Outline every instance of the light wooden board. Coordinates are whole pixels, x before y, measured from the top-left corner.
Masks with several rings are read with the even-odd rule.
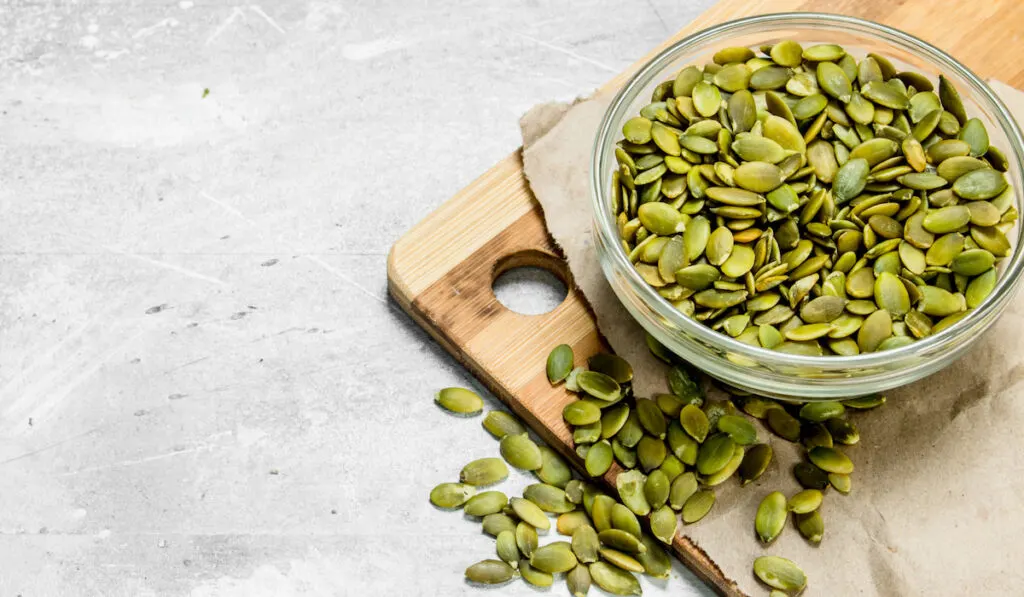
[[[546,441],[580,467],[581,463],[573,451],[570,431],[561,418],[562,407],[575,397],[560,387],[552,388],[545,379],[544,366],[549,349],[560,343],[570,343],[580,361],[605,347],[585,301],[568,279],[567,267],[545,229],[542,214],[523,174],[518,151],[498,163],[417,225],[393,246],[388,262],[389,289],[393,297],[413,318]],[[605,90],[622,86],[634,70],[675,40],[711,25],[749,15],[788,11],[814,11],[840,13],[877,21],[909,32],[951,53],[984,78],[996,78],[1018,87],[1024,86],[1024,63],[1015,51],[1019,32],[1024,30],[1024,3],[1019,0],[988,0],[984,3],[952,0],[724,0],[607,84]],[[492,282],[501,272],[524,264],[548,268],[568,282],[569,293],[564,303],[545,315],[527,316],[508,311],[493,295]],[[677,536],[672,547],[676,556],[722,595],[740,595],[738,588],[714,565],[714,554],[706,554],[682,534]],[[618,470],[611,470],[605,480],[612,482]]]

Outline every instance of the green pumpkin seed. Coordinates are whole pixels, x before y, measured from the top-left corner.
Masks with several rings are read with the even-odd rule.
[[[696,466],[699,473],[703,475],[712,475],[722,470],[729,462],[732,457],[735,445],[734,440],[727,434],[718,434],[707,439],[701,446],[698,452]]]
[[[820,423],[825,421],[834,417],[839,417],[844,414],[845,409],[842,403],[833,401],[823,401],[819,402],[810,402],[801,407],[800,412],[800,417],[808,421]]]
[[[773,457],[773,451],[770,445],[766,444],[757,444],[746,451],[740,465],[737,470],[742,486],[758,479],[765,471],[771,462]]]
[[[542,467],[543,461],[542,455],[537,445],[525,434],[507,435],[500,441],[500,451],[503,458],[514,467],[524,470],[536,470]]]
[[[507,530],[500,533],[496,539],[496,547],[497,555],[512,568],[518,568],[520,554],[516,542],[515,533]]]
[[[563,344],[554,348],[548,356],[546,368],[547,376],[550,383],[554,385],[563,381],[567,378],[573,367],[574,356],[572,349],[569,345]]]
[[[944,317],[962,311],[966,309],[966,303],[963,295],[956,295],[939,287],[931,286],[921,287],[921,298],[917,307],[921,312],[927,315],[939,317]]]
[[[599,532],[598,537],[601,544],[626,553],[633,554],[643,553],[646,549],[639,537],[629,532],[619,529],[609,529]]]
[[[895,110],[905,110],[909,107],[910,103],[906,93],[885,82],[874,81],[869,83],[861,88],[861,94],[866,98],[879,105]]]
[[[805,153],[806,149],[806,142],[796,125],[788,119],[772,114],[763,119],[763,128],[764,136],[775,141],[783,148],[789,150],[799,153]],[[782,105],[786,105],[783,101]]]
[[[718,88],[705,81],[700,81],[693,87],[692,96],[694,106],[698,113],[705,118],[709,118],[717,114],[722,101],[720,92]]]
[[[638,460],[641,467],[645,471],[650,471],[660,466],[663,462],[667,454],[667,448],[664,441],[650,436],[645,435],[638,443],[636,448]]]
[[[685,472],[672,481],[670,488],[668,502],[671,507],[676,510],[680,510],[689,498],[697,492],[698,488],[697,478],[693,472]]]
[[[886,339],[892,335],[892,319],[890,313],[884,309],[880,309],[867,316],[858,332],[857,343],[861,353],[872,352]]]
[[[640,573],[644,571],[643,565],[635,558],[631,555],[606,547],[599,548],[599,553],[602,559],[612,564],[621,569],[629,572]]]
[[[517,523],[510,517],[503,513],[487,514],[482,521],[482,525],[483,531],[489,535],[496,537],[503,531],[508,530],[515,531]]]
[[[589,525],[580,525],[571,533],[571,548],[578,562],[586,564],[592,563],[598,561],[598,551],[600,548],[600,543],[597,531]]]
[[[954,273],[967,276],[976,276],[986,271],[994,265],[995,258],[991,253],[983,249],[974,249],[964,251],[955,257],[951,263],[950,267]]]
[[[981,305],[994,289],[996,282],[997,275],[995,269],[990,269],[979,275],[968,284],[965,294],[966,305],[970,309],[974,309]]]
[[[755,530],[761,542],[767,545],[776,539],[783,529],[788,518],[788,512],[786,506],[786,497],[780,492],[771,492],[760,502],[755,518]]]
[[[824,490],[829,485],[827,474],[815,465],[805,462],[800,462],[795,465],[793,469],[794,475],[801,486],[807,489],[811,489]]]
[[[839,443],[845,445],[853,445],[859,442],[860,437],[857,427],[851,422],[845,419],[837,418],[826,421],[826,427],[832,437]]]
[[[756,428],[744,417],[736,415],[724,415],[719,418],[717,426],[718,430],[729,435],[737,445],[744,446],[754,444],[757,440]]]
[[[778,556],[761,556],[754,560],[753,568],[755,575],[767,586],[793,594],[797,594],[806,587],[807,581],[805,573],[792,561]]]
[[[642,565],[646,574],[655,578],[667,578],[672,566],[671,559],[663,547],[654,538],[649,535],[645,534],[642,539],[643,544],[647,549],[642,553],[634,555],[635,557]]]
[[[638,516],[646,516],[650,511],[650,506],[647,502],[643,489],[646,477],[640,471],[632,470],[619,474],[615,481],[621,502]]]
[[[709,490],[700,490],[693,494],[685,503],[682,508],[681,519],[686,524],[692,524],[699,521],[706,516],[713,506],[715,501],[715,494]]]
[[[509,472],[507,467],[501,459],[497,458],[483,458],[471,462],[464,467],[460,474],[460,481],[465,484],[476,486],[482,486],[491,485],[502,481],[508,477]]]
[[[584,371],[577,375],[576,381],[580,388],[590,396],[608,402],[613,402],[617,400],[621,397],[621,388],[616,380],[609,376],[596,371]]]
[[[839,60],[845,56],[846,52],[841,46],[834,44],[819,44],[806,48],[803,52],[802,56],[804,60],[815,62],[829,61],[830,62]]]
[[[971,228],[971,238],[979,247],[988,251],[997,257],[1006,257],[1010,252],[1010,244],[1004,233],[996,227],[980,227],[976,226]]]
[[[566,581],[570,594],[574,597],[586,597],[590,589],[592,582],[591,576],[588,567],[584,565],[578,565],[566,575]]]
[[[904,316],[910,309],[910,299],[907,289],[898,277],[888,272],[882,272],[876,279],[874,287],[874,298],[880,309],[898,317]]]
[[[971,218],[971,211],[964,205],[953,205],[929,212],[924,219],[922,225],[926,230],[935,234],[944,234],[958,230],[967,224]]]
[[[800,428],[800,422],[782,409],[772,409],[768,413],[766,418],[770,429],[777,435],[792,442],[799,442]]]
[[[990,169],[979,169],[967,173],[957,178],[952,187],[954,193],[962,198],[970,200],[982,200],[994,198],[1007,188],[1007,181],[1001,172]]]
[[[524,557],[529,558],[537,548],[539,539],[534,527],[524,522],[518,523],[514,532],[515,542],[518,550]]]
[[[474,564],[465,570],[465,575],[468,580],[478,583],[492,585],[501,584],[510,581],[514,575],[514,569],[506,563],[500,560],[488,559]]]
[[[750,82],[752,75],[751,68],[744,63],[740,62],[727,65],[714,75],[713,83],[726,92],[735,92],[746,89]]]
[[[623,134],[627,141],[632,143],[643,144],[651,142],[652,122],[646,118],[640,117],[636,117],[627,121],[623,126]]]
[[[791,40],[784,40],[772,46],[770,53],[771,58],[776,64],[786,67],[796,67],[801,65],[804,51],[800,44]]]
[[[570,424],[574,426],[583,426],[600,422],[601,412],[599,408],[590,402],[582,401],[575,401],[566,405],[563,410],[563,418]]]
[[[455,387],[441,389],[435,398],[438,405],[452,413],[468,416],[473,416],[480,413],[483,408],[483,400],[475,393],[467,389]]]
[[[633,377],[633,370],[630,364],[624,359],[616,355],[608,353],[598,353],[588,359],[588,365],[591,370],[606,375],[619,384],[627,383],[631,381]]]
[[[783,173],[776,165],[766,162],[745,162],[735,171],[734,178],[737,185],[744,189],[758,193],[767,193],[773,190],[783,183],[784,179]]]
[[[585,459],[585,467],[588,474],[592,477],[599,477],[605,474],[611,466],[613,459],[613,453],[611,445],[607,440],[602,440],[591,447]]]
[[[820,469],[826,472],[842,474],[849,474],[853,472],[853,464],[851,460],[841,452],[834,448],[830,448],[819,446],[808,451],[808,457],[811,462]]]
[[[988,201],[973,201],[967,204],[967,207],[970,212],[970,223],[975,226],[985,227],[998,225],[1001,215],[998,208]]]
[[[659,540],[666,544],[671,544],[676,532],[678,525],[678,520],[674,511],[668,505],[663,505],[651,513],[649,521],[652,533]],[[646,546],[641,545],[646,551]]]
[[[757,70],[752,73],[749,82],[750,88],[759,91],[772,90],[779,89],[787,85],[792,73],[789,69],[776,66],[769,66]]]
[[[646,399],[637,399],[635,404],[640,423],[649,434],[662,440],[666,433],[667,423],[660,409],[652,400]]]
[[[473,516],[482,517],[502,511],[508,503],[508,499],[506,495],[499,491],[488,491],[474,495],[466,502],[463,509],[466,514]]]
[[[836,490],[845,495],[851,491],[852,485],[851,477],[849,475],[830,473],[828,477],[829,482]]]
[[[667,502],[670,489],[670,485],[668,477],[660,470],[655,470],[650,473],[645,482],[644,489],[645,496],[650,506],[655,509],[659,508]],[[639,537],[639,532],[635,533]]]
[[[557,542],[542,546],[536,549],[530,559],[529,564],[534,568],[549,574],[555,574],[569,571],[577,565],[578,561],[569,544],[564,542]]]
[[[683,430],[699,443],[704,443],[710,428],[710,424],[708,419],[704,412],[698,407],[693,405],[687,405],[681,410],[679,418]]]
[[[431,503],[440,508],[451,509],[462,507],[470,499],[475,495],[475,488],[471,485],[459,483],[442,483],[431,490],[430,497]]]
[[[823,520],[819,511],[816,510],[809,513],[794,515],[794,520],[801,535],[810,542],[814,544],[820,543],[822,539],[824,530],[823,524]]]
[[[833,187],[833,191],[837,205],[841,205],[859,195],[865,187],[870,170],[870,164],[864,158],[855,158],[848,161],[839,169],[836,175]]]
[[[534,471],[538,478],[545,483],[558,487],[565,487],[571,478],[571,471],[567,463],[561,456],[545,445],[538,445],[542,455],[542,465],[540,469]]]
[[[642,590],[638,581],[630,572],[604,562],[597,562],[590,565],[589,570],[593,583],[602,589],[614,595],[640,595]]]
[[[528,499],[520,498],[511,498],[510,505],[513,511],[520,520],[529,524],[537,529],[546,530],[550,529],[550,522],[542,509],[536,504]]]
[[[820,506],[823,500],[823,495],[820,490],[812,489],[806,489],[792,496],[787,503],[788,510],[796,514],[806,514],[817,510]]]

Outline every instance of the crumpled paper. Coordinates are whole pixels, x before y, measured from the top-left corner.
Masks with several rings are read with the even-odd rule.
[[[800,489],[790,470],[800,459],[798,448],[761,428],[760,439],[772,443],[776,459],[761,479],[743,488],[731,482],[717,487],[717,502],[707,519],[682,529],[748,596],[767,593],[751,573],[753,558],[768,554],[791,558],[809,574],[808,594],[883,596],[930,595],[1024,595],[1024,560],[1015,549],[1024,536],[1024,312],[1024,295],[1018,296],[986,336],[962,358],[938,374],[888,393],[888,403],[879,409],[852,415],[862,434],[860,443],[845,450],[855,463],[852,493],[828,492],[821,510],[825,525],[824,539],[818,548],[807,543],[790,523],[773,545],[763,548],[754,535],[753,520],[758,504],[767,493],[778,490],[789,496]],[[634,364],[638,395],[664,391],[665,366],[648,354],[642,329],[620,304],[602,274],[592,238],[588,177],[591,147],[600,120],[613,95],[606,93],[570,104],[546,104],[533,109],[522,118],[524,171],[544,212],[549,231],[566,256],[576,285],[592,306],[599,328],[614,350]],[[1024,93],[995,82],[992,86],[1017,116],[1024,122]]]

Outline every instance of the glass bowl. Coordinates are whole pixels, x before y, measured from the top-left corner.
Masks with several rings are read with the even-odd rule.
[[[716,51],[729,46],[755,47],[789,38],[804,44],[830,42],[844,45],[858,60],[869,52],[883,55],[899,67],[914,69],[934,79],[942,73],[958,88],[969,116],[980,118],[988,129],[992,144],[1003,150],[1010,164],[1007,174],[1017,209],[1022,213],[1024,138],[1004,104],[980,78],[942,50],[903,32],[858,18],[816,13],[790,13],[759,16],[723,23],[680,40],[644,65],[616,96],[602,119],[593,150],[590,179],[595,241],[603,273],[622,304],[645,329],[670,350],[711,375],[735,387],[763,395],[803,400],[844,398],[878,392],[913,382],[945,367],[964,353],[998,318],[1018,289],[1024,264],[1024,253],[1017,250],[1024,227],[1018,226],[1007,235],[1015,249],[1002,263],[997,285],[985,302],[949,328],[900,348],[852,356],[805,356],[778,352],[744,344],[681,313],[640,278],[621,246],[610,197],[615,144],[621,137],[622,124],[648,102],[654,87],[688,65],[708,63]]]

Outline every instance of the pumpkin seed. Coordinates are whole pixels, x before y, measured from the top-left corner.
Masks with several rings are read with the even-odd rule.
[[[542,481],[550,485],[557,487],[565,487],[571,478],[571,471],[567,462],[559,455],[550,448],[545,445],[538,445],[542,455],[542,464],[540,469],[534,471],[538,478]]]
[[[482,525],[483,531],[489,535],[496,537],[503,531],[510,530],[515,531],[517,524],[511,517],[503,513],[496,513],[485,516],[482,521]],[[544,520],[547,520],[545,516]]]
[[[796,595],[806,587],[807,581],[805,573],[792,561],[778,556],[760,556],[754,560],[753,568],[755,575],[765,584],[770,587]]]
[[[600,548],[600,543],[597,531],[592,527],[588,525],[580,525],[571,533],[571,549],[578,562],[586,564],[592,563],[598,561],[598,551]]]
[[[644,534],[642,538],[642,542],[647,549],[642,553],[636,554],[635,558],[643,565],[645,573],[656,578],[667,578],[672,566],[670,557],[662,546],[650,535]]]
[[[780,492],[771,492],[760,502],[755,518],[755,531],[763,544],[768,544],[775,540],[784,528],[788,515],[786,497]]]
[[[839,443],[845,445],[854,445],[860,441],[859,431],[853,423],[845,419],[837,418],[827,420],[826,426],[831,436]]]
[[[474,564],[465,570],[465,575],[468,580],[478,583],[492,585],[501,584],[509,581],[513,578],[515,571],[510,565],[500,560],[488,559]]]
[[[824,530],[823,521],[819,510],[815,510],[807,513],[794,514],[794,521],[801,535],[810,542],[814,544],[820,543],[822,539]]]
[[[956,179],[952,188],[955,194],[965,199],[972,200],[982,200],[994,198],[1007,188],[1007,181],[1001,172],[990,169],[979,169],[967,173]]]
[[[770,429],[777,435],[792,442],[799,442],[800,428],[800,424],[798,420],[793,417],[783,409],[773,409],[769,410],[766,418]]]
[[[475,488],[471,485],[459,483],[442,483],[431,490],[430,497],[431,503],[440,508],[452,509],[461,507],[475,495]]]
[[[593,583],[602,589],[614,595],[640,595],[642,590],[638,581],[630,572],[604,562],[596,562],[590,565],[589,570]]]
[[[569,571],[577,565],[578,561],[570,545],[565,542],[557,542],[537,547],[529,561],[530,566],[536,569],[549,574],[555,574]]]
[[[800,410],[800,417],[808,421],[820,423],[832,418],[841,416],[845,413],[845,409],[842,403],[833,401],[822,401],[820,402],[809,402],[802,406]]]
[[[608,402],[613,402],[617,400],[621,397],[621,387],[614,379],[602,373],[595,371],[581,371],[576,378],[576,382],[582,390],[592,397]],[[578,424],[589,424],[587,422]],[[596,421],[588,421],[591,423]]]
[[[806,514],[817,510],[820,506],[823,500],[823,495],[820,490],[812,489],[806,489],[792,496],[787,503],[788,510],[796,514]]]
[[[813,464],[805,462],[801,462],[794,465],[793,469],[794,475],[801,486],[807,489],[812,489],[823,490],[828,487],[829,483],[827,474],[822,470]]]
[[[542,467],[543,461],[542,455],[537,445],[525,434],[507,435],[500,441],[500,451],[503,458],[514,467],[524,470],[536,470]]]
[[[586,597],[592,584],[591,576],[588,567],[583,565],[578,565],[566,575],[566,581],[570,594],[574,597]]]
[[[466,416],[473,416],[480,413],[483,408],[483,402],[479,395],[467,389],[455,387],[441,389],[436,396],[435,399],[439,406],[450,412]]]
[[[487,491],[473,496],[466,501],[463,509],[465,513],[472,516],[483,517],[490,514],[494,514],[502,511],[508,503],[508,499],[506,495],[499,491]]]
[[[688,498],[682,508],[681,520],[686,524],[692,524],[700,520],[706,516],[713,506],[715,501],[715,494],[709,490],[699,490]]]
[[[808,457],[811,462],[820,469],[826,472],[842,474],[849,474],[853,472],[853,464],[851,460],[841,452],[834,448],[819,446],[808,451]]]
[[[460,474],[460,481],[465,484],[476,486],[483,486],[495,484],[502,481],[508,477],[509,472],[507,467],[501,459],[497,458],[483,458],[471,462],[464,467]]]
[[[621,502],[638,516],[646,516],[650,511],[650,506],[646,500],[643,489],[645,480],[645,476],[639,471],[635,470],[632,470],[619,474],[616,480],[616,484]]]

